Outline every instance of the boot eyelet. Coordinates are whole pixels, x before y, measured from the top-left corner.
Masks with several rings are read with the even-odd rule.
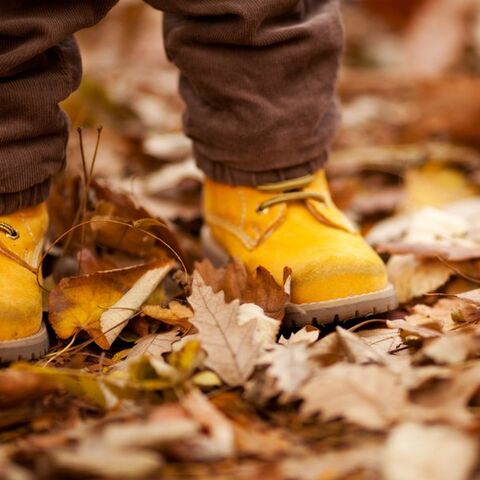
[[[264,215],[268,214],[269,210],[269,207],[265,207],[267,208],[258,208],[256,209],[256,213],[259,215]]]
[[[0,222],[0,231],[3,231],[8,239],[15,240],[19,239],[19,234],[15,228],[14,228],[10,225],[6,223]]]

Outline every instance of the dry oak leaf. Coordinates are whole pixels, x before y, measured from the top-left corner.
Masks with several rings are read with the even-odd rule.
[[[256,361],[262,348],[262,343],[256,340],[257,320],[252,320],[243,325],[239,324],[237,319],[240,305],[239,299],[227,304],[223,292],[215,293],[203,280],[198,272],[193,273],[192,295],[187,299],[194,310],[194,315],[190,322],[198,329],[198,337],[208,355],[205,365],[215,371],[229,386],[237,386],[244,385],[254,370]]]
[[[146,275],[153,275],[153,280],[160,281],[172,267],[172,261],[165,262],[159,261],[138,266],[67,278],[62,279],[49,296],[49,320],[59,338],[69,338],[81,330],[87,331],[91,337],[96,339],[96,343],[103,348],[109,348],[110,342],[105,336],[106,329],[102,330],[101,318],[109,308],[117,304],[135,285],[141,279]],[[138,303],[138,298],[131,298],[127,297],[128,303],[122,302],[120,312],[132,316],[132,309],[138,309],[143,302]],[[145,295],[145,291],[138,291],[139,298]]]
[[[340,363],[322,369],[300,390],[299,394],[304,400],[301,411],[303,415],[309,415],[321,413],[322,419],[326,421],[341,418],[365,428],[373,430],[382,430],[387,428],[400,417],[407,401],[406,391],[402,385],[398,376],[393,374],[385,368],[375,365],[369,365],[363,366],[345,363]]]
[[[313,366],[310,360],[310,355],[307,342],[299,342],[286,345],[273,345],[258,361],[258,365],[268,365],[266,371],[266,375],[274,380],[277,391],[287,400],[297,393],[298,391],[311,375],[313,371]]]
[[[195,267],[207,285],[211,286],[214,292],[225,291],[225,300],[229,302],[235,299],[239,299],[241,304],[248,303],[259,305],[263,310],[267,316],[281,321],[284,317],[285,307],[289,300],[289,295],[287,291],[288,280],[291,273],[289,269],[284,269],[284,287],[278,285],[272,275],[264,267],[258,267],[254,273],[249,272],[243,264],[237,260],[234,261],[223,268],[215,268],[207,259],[199,263],[196,263]]]

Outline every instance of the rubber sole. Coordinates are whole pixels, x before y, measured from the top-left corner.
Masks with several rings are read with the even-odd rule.
[[[0,341],[0,363],[5,363],[20,360],[33,360],[41,357],[45,355],[49,348],[49,342],[48,333],[45,325],[42,323],[40,330],[35,334],[31,336],[16,340],[8,341]]]
[[[382,290],[360,295],[351,296],[327,301],[304,304],[297,304],[291,303],[287,305],[284,322],[286,326],[302,327],[309,324],[318,325],[324,325],[336,322],[343,322],[349,320],[388,312],[396,308],[398,304],[394,287],[390,284]],[[214,265],[219,266],[226,264],[229,260],[229,256],[213,238],[208,227],[204,227],[201,232],[202,248],[204,255],[211,260]]]

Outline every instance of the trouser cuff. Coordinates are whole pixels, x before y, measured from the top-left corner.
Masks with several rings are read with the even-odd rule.
[[[0,215],[5,215],[10,214],[19,210],[37,205],[46,200],[49,194],[51,185],[51,179],[48,179],[43,182],[20,192],[12,193],[6,193],[0,194]]]
[[[233,185],[256,186],[271,183],[275,183],[297,178],[312,174],[323,168],[327,160],[328,154],[325,152],[306,162],[298,165],[265,171],[246,171],[233,168],[223,162],[216,162],[204,157],[197,152],[196,158],[198,166],[207,176],[215,181]]]

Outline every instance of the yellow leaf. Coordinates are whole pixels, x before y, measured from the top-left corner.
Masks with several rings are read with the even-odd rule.
[[[50,294],[49,299],[49,320],[58,336],[65,339],[72,336],[81,330],[88,332],[102,348],[108,348],[109,344],[104,337],[101,327],[100,320],[105,311],[114,305],[122,298],[143,275],[153,269],[165,266],[165,262],[159,261],[138,266],[101,272],[74,277],[64,278]]]

